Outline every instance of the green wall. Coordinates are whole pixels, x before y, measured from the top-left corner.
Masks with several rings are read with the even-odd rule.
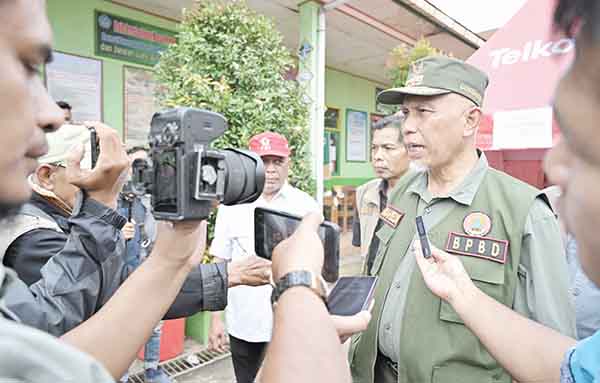
[[[100,57],[94,55],[94,9],[111,13],[171,30],[176,30],[176,23],[168,20],[153,16],[105,1],[97,0],[47,0],[47,11],[54,34],[54,49],[62,52],[100,59],[103,61],[103,113],[104,121],[109,125],[123,132],[123,65],[134,66],[148,68],[131,63]]]
[[[138,66],[128,62],[94,56],[94,9],[100,10],[175,31],[177,26],[175,22],[157,17],[103,0],[48,0],[47,5],[49,18],[54,32],[54,46],[56,50],[67,53],[101,59],[103,63],[103,117],[107,124],[123,132],[123,65]],[[342,144],[339,152],[340,166],[340,176],[333,177],[325,183],[328,188],[332,185],[359,185],[374,176],[369,162],[361,163],[349,163],[345,161],[345,125],[346,109],[353,109],[370,113],[375,112],[375,88],[382,85],[329,68],[326,71],[326,106],[340,109],[340,135]]]
[[[376,87],[384,87],[384,86],[365,79],[360,78],[329,68],[326,71],[326,81],[325,92],[326,106],[339,109],[340,119],[339,125],[341,133],[341,149],[338,157],[340,161],[340,176],[335,176],[325,182],[326,189],[334,185],[359,185],[374,177],[374,174],[370,162],[346,162],[346,110],[351,109],[361,111],[368,112],[370,121],[371,113],[375,113],[375,97]]]

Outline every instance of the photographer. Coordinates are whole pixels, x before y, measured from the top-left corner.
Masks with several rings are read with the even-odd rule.
[[[70,156],[77,155],[76,145],[88,146],[90,134],[85,126],[69,126],[48,135],[49,153],[40,159],[40,164],[30,179],[30,184],[34,191],[31,199],[11,220],[11,224],[0,227],[0,241],[3,249],[7,249],[4,264],[15,269],[20,278],[28,285],[36,298],[32,300],[29,292],[19,289],[8,290],[5,297],[6,304],[24,323],[56,335],[62,335],[98,311],[114,293],[135,267],[126,263],[124,244],[120,230],[125,221],[114,209],[90,200],[87,205],[94,207],[83,214],[75,215],[73,209],[82,193],[69,181],[67,163]],[[223,308],[227,301],[227,287],[243,283],[252,284],[263,284],[268,282],[266,275],[270,266],[267,261],[255,257],[223,265],[202,265],[192,271],[173,305],[166,315],[166,319],[188,316],[200,310],[218,310]],[[87,154],[81,166],[89,171],[91,164]],[[118,188],[123,183],[120,175],[115,181]],[[119,193],[115,192],[115,205]],[[60,257],[53,257],[60,253],[66,253]]]

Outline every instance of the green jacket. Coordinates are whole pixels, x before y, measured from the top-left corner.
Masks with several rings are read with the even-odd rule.
[[[417,268],[412,274],[401,329],[401,340],[398,382],[409,383],[438,382],[510,382],[511,378],[488,353],[478,339],[464,325],[451,306],[434,296],[425,285],[421,274]],[[467,241],[463,231],[463,219],[473,212],[482,212],[489,216],[493,223],[490,232],[485,236],[483,257],[477,257],[477,249],[469,249],[475,256],[461,256],[461,260],[470,276],[481,290],[508,307],[512,307],[515,293],[523,230],[529,209],[539,194],[538,190],[503,173],[489,169],[470,206],[456,205],[446,218],[433,227],[428,228],[429,239],[437,247],[441,249],[451,246],[456,237],[450,237],[450,232],[464,235],[457,240]],[[379,276],[372,321],[366,331],[352,339],[350,359],[353,378],[355,383],[373,382],[373,372],[378,350],[378,335],[383,305],[396,271],[403,256],[411,256],[407,251],[415,235],[418,196],[406,192],[415,176],[395,188],[389,203],[405,214],[396,228],[386,225],[376,233],[380,239],[380,246],[371,274]],[[490,239],[507,241],[505,262],[500,258],[493,260],[489,248],[495,242]]]

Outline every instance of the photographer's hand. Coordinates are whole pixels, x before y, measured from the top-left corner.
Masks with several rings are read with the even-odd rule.
[[[255,256],[247,256],[235,259],[227,265],[228,277],[228,286],[233,287],[239,285],[259,286],[269,284],[271,279],[271,261]]]
[[[150,257],[158,257],[165,261],[175,265],[185,265],[191,268],[200,264],[203,256],[206,244],[206,235],[207,221],[193,221],[175,222],[159,221],[157,229],[157,239]]]
[[[263,368],[262,381],[266,383],[285,382],[289,383],[322,382],[351,382],[350,371],[333,322],[321,298],[307,287],[295,287],[287,290],[280,297],[274,313],[274,327],[272,341],[268,349]],[[273,276],[276,281],[291,271],[304,270],[310,271],[316,275],[321,273],[324,257],[322,243],[317,233],[318,228],[323,219],[319,213],[313,213],[306,216],[294,234],[275,248],[273,255]]]
[[[117,199],[127,176],[126,169],[129,167],[130,163],[125,151],[122,146],[121,140],[117,131],[99,122],[86,122],[84,125],[95,128],[99,141],[100,153],[96,167],[91,170],[85,170],[80,168],[80,163],[85,153],[85,149],[82,147],[77,148],[71,155],[67,161],[66,173],[68,181],[72,184],[87,192],[89,197],[110,207],[115,209],[117,205]]]
[[[274,249],[272,258],[273,264],[273,277],[274,281],[278,281],[283,276],[292,271],[303,270],[311,271],[316,276],[321,274],[324,258],[324,251],[322,243],[317,233],[319,226],[323,221],[323,216],[319,213],[312,213],[305,216],[301,223],[292,236],[282,242]]]

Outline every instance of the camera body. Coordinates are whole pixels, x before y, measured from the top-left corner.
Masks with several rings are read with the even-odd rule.
[[[140,194],[146,193],[151,195],[154,216],[158,219],[176,221],[207,219],[216,201],[229,205],[232,204],[254,202],[261,194],[264,186],[264,166],[259,156],[251,152],[238,149],[215,150],[210,148],[210,143],[222,135],[227,129],[226,119],[217,113],[199,109],[181,107],[155,113],[152,119],[149,136],[149,161],[137,160],[133,163],[132,175],[133,187]]]

